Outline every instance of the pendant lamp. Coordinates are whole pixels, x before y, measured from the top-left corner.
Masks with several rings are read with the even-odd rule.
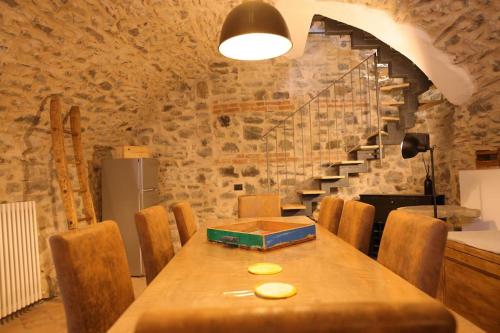
[[[291,49],[292,45],[288,28],[285,21],[279,11],[271,5],[260,1],[247,1],[234,8],[227,16],[221,31],[219,46],[219,52],[226,57],[238,60],[244,60],[248,61],[269,59],[277,57],[286,53]]]

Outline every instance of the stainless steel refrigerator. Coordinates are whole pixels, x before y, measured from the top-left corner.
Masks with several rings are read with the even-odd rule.
[[[158,188],[158,161],[150,158],[145,158],[141,159],[108,159],[103,161],[102,170],[102,220],[114,220],[119,226],[126,250],[130,271],[132,276],[143,276],[144,272],[139,242],[134,219],[134,214],[144,208],[152,206],[158,203],[159,199]]]

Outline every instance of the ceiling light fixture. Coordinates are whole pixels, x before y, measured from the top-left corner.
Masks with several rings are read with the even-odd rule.
[[[221,31],[219,46],[219,52],[223,55],[229,58],[246,61],[271,59],[287,53],[292,47],[289,30],[284,19],[277,9],[271,5],[260,1],[249,1],[241,4],[234,8],[227,16]]]

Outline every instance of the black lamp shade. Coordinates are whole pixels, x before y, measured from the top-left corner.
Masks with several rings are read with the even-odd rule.
[[[292,45],[288,28],[285,21],[279,11],[271,5],[260,1],[249,1],[241,4],[233,9],[227,16],[222,28],[220,37],[219,48],[220,53],[229,58],[240,60],[261,60],[273,58],[284,54],[290,50]]]
[[[401,144],[401,149],[403,158],[406,159],[412,158],[420,152],[424,152],[430,149],[430,143],[429,134],[425,133],[407,133],[404,138]]]

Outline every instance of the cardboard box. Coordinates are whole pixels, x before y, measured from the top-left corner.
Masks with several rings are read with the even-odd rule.
[[[151,152],[149,148],[145,146],[123,146],[115,148],[115,158],[151,158],[152,156]]]

